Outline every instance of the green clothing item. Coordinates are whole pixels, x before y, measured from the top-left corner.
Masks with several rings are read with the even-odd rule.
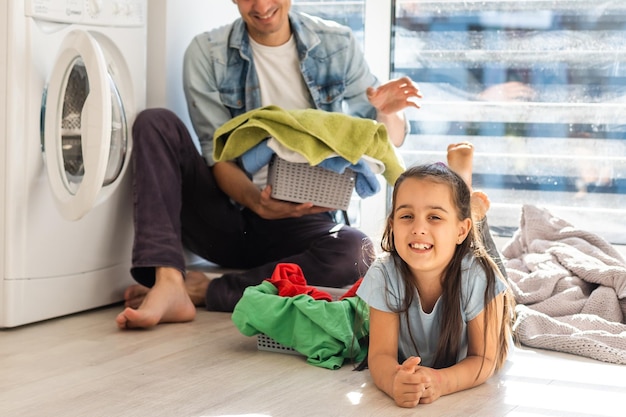
[[[355,165],[365,154],[383,163],[385,170],[382,174],[389,184],[393,185],[398,176],[405,170],[404,165],[397,156],[389,139],[385,125],[369,119],[365,119],[334,112],[329,112],[317,109],[285,110],[277,106],[266,106],[261,108],[249,111],[230,120],[217,129],[214,136],[214,160],[218,162],[235,159],[262,141],[271,136],[289,149],[303,155],[311,165],[317,165],[325,159],[336,154]]]
[[[278,295],[278,290],[271,282],[265,281],[257,286],[248,287],[233,311],[232,320],[241,333],[247,336],[252,336],[263,333],[284,346],[293,348],[300,353],[306,356],[309,364],[330,369],[340,369],[346,359],[360,362],[366,357],[367,347],[360,344],[359,340],[368,334],[369,326],[369,310],[367,305],[357,297],[349,297],[339,301],[331,301],[317,300],[310,296],[303,294],[292,297],[285,297]],[[355,326],[360,329],[355,333]]]

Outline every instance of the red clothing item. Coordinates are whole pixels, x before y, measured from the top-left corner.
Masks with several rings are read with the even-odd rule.
[[[354,283],[350,289],[340,297],[340,300],[347,298],[356,296],[356,293],[363,279],[363,277],[361,277]]]
[[[279,263],[275,268],[271,278],[266,280],[270,282],[278,289],[278,295],[285,297],[292,297],[301,294],[305,294],[310,296],[317,300],[333,301],[331,295],[312,286],[307,285],[305,278],[301,269],[297,264],[287,263]]]

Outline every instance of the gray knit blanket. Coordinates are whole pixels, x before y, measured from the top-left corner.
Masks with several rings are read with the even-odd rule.
[[[520,226],[502,251],[510,285],[517,304],[516,311],[517,315],[513,330],[518,341],[527,346],[574,354],[612,363],[626,364],[626,264],[619,252],[600,236],[579,229],[562,219],[555,217],[545,209],[530,205],[524,205],[521,213]]]

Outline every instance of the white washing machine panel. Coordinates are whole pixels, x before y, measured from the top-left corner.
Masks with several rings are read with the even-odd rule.
[[[0,27],[0,63],[6,63],[0,73],[0,91],[6,91],[6,100],[0,110],[4,113],[0,120],[0,161],[4,175],[0,179],[0,272],[0,327],[10,327],[64,315],[120,301],[126,286],[133,282],[129,272],[133,236],[130,155],[132,151],[131,127],[137,113],[145,107],[146,49],[146,0],[4,0],[0,6]]]
[[[42,21],[47,21],[55,23],[68,23],[95,26],[118,27],[145,27],[147,0],[25,0],[25,12],[26,16]]]

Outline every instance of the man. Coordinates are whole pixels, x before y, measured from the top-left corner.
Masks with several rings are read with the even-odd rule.
[[[369,70],[350,30],[337,24],[290,12],[291,0],[234,0],[242,17],[231,24],[197,36],[186,50],[183,74],[189,113],[202,146],[202,156],[198,154],[184,125],[171,112],[161,109],[145,110],[137,119],[133,128],[134,140],[133,160],[135,172],[135,234],[132,275],[140,284],[126,290],[126,309],[115,318],[119,328],[149,327],[162,322],[180,322],[194,320],[196,305],[205,305],[209,310],[231,311],[247,286],[257,284],[270,276],[277,263],[290,262],[300,266],[309,284],[339,287],[350,285],[363,275],[372,258],[370,240],[360,231],[334,222],[327,209],[309,203],[295,204],[270,198],[271,189],[264,184],[266,170],[252,176],[242,170],[236,161],[213,162],[213,136],[217,128],[233,117],[271,103],[286,109],[313,108],[340,113],[345,106],[350,115],[375,119],[385,124],[393,145],[400,146],[406,134],[406,123],[402,110],[408,106],[418,107],[419,89],[408,79],[394,80],[380,86]],[[185,271],[183,247],[219,265],[246,270],[209,280],[199,272]]]

